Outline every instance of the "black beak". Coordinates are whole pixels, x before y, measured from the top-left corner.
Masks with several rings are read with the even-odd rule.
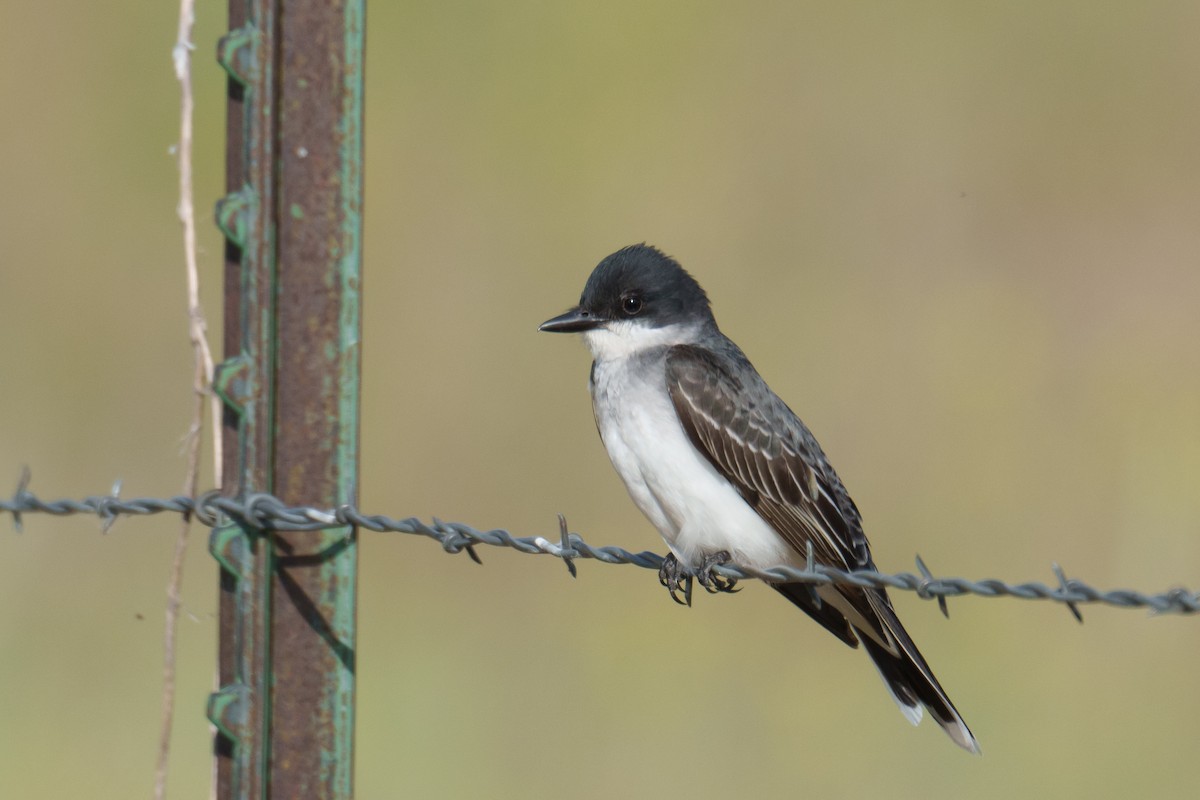
[[[562,314],[544,322],[539,326],[538,331],[561,333],[577,333],[584,332],[598,328],[603,324],[604,320],[579,307],[575,307]]]

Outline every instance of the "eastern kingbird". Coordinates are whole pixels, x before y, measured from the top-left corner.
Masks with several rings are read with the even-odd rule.
[[[643,243],[624,248],[602,260],[589,277],[577,306],[539,326],[539,331],[580,333],[594,358],[589,383],[597,427],[610,459],[636,505],[658,529],[670,550],[659,576],[677,601],[680,588],[689,593],[693,575],[708,591],[732,591],[734,583],[712,569],[722,563],[762,569],[783,564],[804,568],[810,545],[816,562],[846,570],[875,569],[856,506],[809,429],[768,386],[738,346],[719,331],[705,291],[674,259]],[[884,589],[781,583],[772,586],[848,646],[863,645],[905,717],[915,725],[927,708],[955,744],[979,754],[977,742],[899,620]]]

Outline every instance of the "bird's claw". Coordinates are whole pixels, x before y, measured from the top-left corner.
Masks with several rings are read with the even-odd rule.
[[[673,553],[667,555],[664,559],[659,571],[659,582],[667,588],[673,601],[691,607],[693,578],[709,593],[732,593],[738,591],[736,587],[738,580],[717,573],[713,568],[730,563],[732,557],[728,551],[721,551],[705,556],[698,569],[693,571],[681,564]]]
[[[677,603],[690,607],[693,577],[692,573],[680,563],[673,553],[669,553],[664,559],[659,571],[660,584],[667,588],[672,599]],[[682,591],[682,600],[679,596]]]
[[[727,577],[716,572],[713,567],[725,565],[731,562],[731,554],[727,551],[719,551],[719,552],[705,556],[696,575],[698,581],[710,594],[721,593],[734,593],[739,579]]]

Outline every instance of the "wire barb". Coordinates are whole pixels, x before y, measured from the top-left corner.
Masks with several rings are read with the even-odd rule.
[[[572,578],[577,578],[577,569],[573,559],[578,556],[578,552],[572,547],[568,526],[564,515],[559,512],[558,517],[560,530],[561,548],[559,554],[563,560]]]
[[[122,481],[119,477],[113,484],[109,498],[101,498],[102,503],[98,511],[101,521],[101,534],[109,534],[119,515],[111,510],[107,501],[119,502],[119,498],[122,486]]]
[[[14,494],[13,502],[15,506],[24,499],[31,479],[31,472],[29,466],[23,465]],[[23,531],[21,511],[15,508],[12,512],[14,531],[19,534]]]
[[[812,540],[806,541],[806,564],[805,571],[816,574],[815,549]],[[823,606],[823,600],[817,592],[815,584],[809,583],[806,588],[815,609],[821,610]]]
[[[936,579],[928,568],[921,556],[918,553],[915,558],[916,564],[924,579],[916,589],[917,594],[924,599],[928,599],[934,596],[930,592],[930,586],[936,583]],[[938,594],[936,598],[940,610],[945,618],[949,619],[948,606],[945,594]]]
[[[350,504],[332,510],[305,506],[289,507],[273,495],[257,493],[240,500],[211,492],[192,497],[121,499],[116,492],[108,496],[44,501],[28,490],[29,474],[24,470],[11,500],[0,500],[0,512],[12,515],[14,526],[20,532],[24,514],[41,513],[57,516],[92,515],[109,524],[118,517],[171,513],[186,515],[211,528],[229,521],[265,530],[315,530],[347,526],[425,536],[438,542],[449,554],[465,551],[477,563],[482,563],[475,548],[480,545],[508,547],[527,554],[549,554],[566,562],[572,575],[577,575],[575,558],[589,558],[609,564],[627,564],[658,571],[665,560],[660,555],[645,551],[636,553],[614,546],[593,546],[568,531],[564,516],[559,516],[560,543],[552,543],[541,537],[516,537],[504,529],[478,530],[461,523],[448,523],[434,518],[432,526],[416,518],[397,519],[382,515],[366,515]],[[973,580],[933,575],[918,555],[917,565],[920,575],[909,573],[887,574],[872,570],[847,571],[817,563],[810,550],[804,568],[778,566],[763,570],[725,565],[720,567],[721,575],[737,579],[755,578],[773,583],[802,583],[814,588],[828,584],[910,591],[925,599],[937,599],[944,614],[946,598],[970,594],[982,597],[1008,596],[1063,603],[1080,622],[1079,604],[1096,603],[1125,608],[1148,608],[1152,613],[1200,614],[1200,594],[1180,587],[1152,595],[1132,590],[1099,590],[1074,577],[1069,579],[1056,563],[1053,567],[1059,585],[1054,588],[1038,582],[1011,584],[996,579]]]
[[[1052,568],[1059,580],[1062,591],[1064,596],[1063,601],[1075,618],[1078,623],[1082,624],[1083,620],[1082,615],[1078,608],[1077,603],[1066,597],[1072,593],[1072,583],[1067,579],[1062,567],[1056,562],[1052,562]]]

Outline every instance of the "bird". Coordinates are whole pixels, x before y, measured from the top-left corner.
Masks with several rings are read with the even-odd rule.
[[[628,246],[602,259],[589,276],[577,305],[539,325],[542,332],[580,334],[593,358],[589,380],[595,422],[607,454],[636,506],[661,534],[669,550],[658,575],[675,601],[690,604],[692,577],[710,592],[733,592],[736,582],[713,569],[723,564],[762,570],[781,565],[803,568],[812,561],[846,571],[876,569],[858,509],[809,428],[767,384],[740,348],[719,330],[705,289],[674,259],[645,243]],[[904,716],[915,726],[926,709],[953,741],[968,752],[980,754],[979,744],[898,618],[884,588],[778,582],[772,587],[849,647],[863,646]]]

